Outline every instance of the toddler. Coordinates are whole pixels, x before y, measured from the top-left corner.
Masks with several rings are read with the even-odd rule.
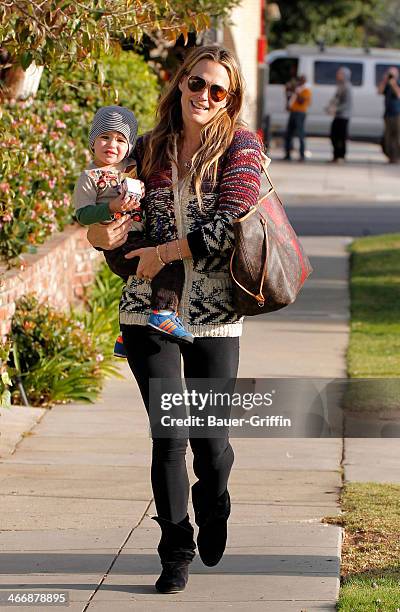
[[[137,131],[137,121],[131,110],[118,106],[107,106],[99,109],[94,118],[89,135],[89,146],[93,156],[93,160],[80,175],[74,189],[74,206],[77,220],[83,225],[89,225],[93,223],[108,223],[124,214],[130,214],[132,218],[133,244],[132,249],[155,245],[143,237],[144,231],[144,217],[138,199],[144,196],[144,185],[139,180],[132,185],[139,188],[134,195],[126,188],[126,178],[137,178],[136,161],[129,157],[136,143]],[[152,293],[151,300],[152,312],[147,323],[150,327],[173,341],[187,343],[193,343],[193,335],[186,331],[177,315],[177,309],[182,293],[184,277],[183,266],[167,265],[151,280]],[[119,357],[126,357],[121,334],[115,343],[114,354]],[[139,258],[133,258],[131,274],[135,274]]]

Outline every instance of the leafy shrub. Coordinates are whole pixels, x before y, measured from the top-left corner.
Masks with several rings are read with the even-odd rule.
[[[73,218],[71,196],[75,180],[90,158],[87,148],[88,131],[95,112],[102,105],[117,102],[133,109],[138,119],[140,133],[150,129],[154,122],[154,114],[159,91],[157,80],[141,57],[131,52],[123,52],[119,58],[104,58],[105,83],[100,89],[93,84],[94,76],[77,70],[67,75],[76,82],[73,88],[61,80],[66,77],[66,67],[44,76],[37,99],[5,104],[0,111],[0,129],[2,133],[2,144],[0,154],[0,258],[12,264],[21,253],[35,251],[36,246],[42,243],[55,232],[64,228]],[[114,89],[118,89],[119,100],[114,99]]]
[[[103,264],[100,268],[97,274],[93,285],[88,289],[86,297],[86,309],[83,313],[78,315],[86,330],[89,330],[93,337],[95,337],[103,355],[110,358],[113,348],[115,339],[119,332],[119,303],[123,286],[123,282],[119,277],[112,273],[107,265]]]
[[[2,179],[0,183],[0,259],[13,260],[21,253],[34,250],[35,246],[44,242],[47,237],[71,222],[72,218],[71,195],[74,182],[82,167],[87,163],[89,156],[82,134],[87,134],[91,113],[84,111],[75,104],[64,104],[59,101],[46,104],[40,101],[29,100],[24,102],[12,103],[4,106],[3,115],[0,122],[5,128],[2,145],[7,154],[2,157]]]
[[[113,55],[103,56],[99,62],[99,72],[93,73],[78,68],[71,70],[67,65],[59,65],[50,72],[45,72],[42,78],[38,95],[44,100],[48,99],[49,95],[54,99],[65,101],[74,100],[80,107],[89,108],[92,113],[105,104],[116,104],[130,108],[135,114],[138,120],[139,128],[139,133],[143,133],[153,127],[157,102],[160,94],[160,87],[156,76],[142,57],[131,51],[121,51],[119,55]]]
[[[39,303],[35,295],[27,295],[18,300],[12,323],[12,335],[14,346],[17,352],[22,381],[29,400],[32,405],[49,405],[54,402],[71,401],[94,401],[101,388],[102,381],[105,375],[117,373],[115,366],[100,352],[96,339],[89,331],[84,328],[84,323],[74,318],[74,314],[65,314],[43,303]],[[13,397],[18,402],[18,391],[14,390]]]
[[[81,311],[71,309],[68,315],[44,303],[40,303],[34,295],[23,296],[17,303],[11,331],[13,342],[14,364],[21,376],[22,382],[29,401],[33,405],[47,406],[54,403],[72,401],[94,401],[101,390],[104,377],[110,375],[119,376],[113,356],[114,341],[119,332],[119,302],[123,284],[122,280],[111,272],[107,265],[103,264],[97,273],[94,283],[87,291],[85,299],[85,309]],[[11,372],[9,365],[10,341],[2,352],[0,344],[0,372]],[[12,396],[15,403],[19,403],[21,399],[19,390],[13,388]],[[4,377],[4,381],[11,385],[9,378]],[[8,391],[3,382],[4,392]]]

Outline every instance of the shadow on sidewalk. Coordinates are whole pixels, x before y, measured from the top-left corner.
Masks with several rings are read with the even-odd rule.
[[[310,554],[289,555],[285,554],[231,554],[227,553],[219,565],[212,568],[205,567],[197,555],[191,566],[191,573],[198,574],[208,573],[215,574],[247,574],[310,575],[328,577],[337,575],[339,564],[339,557],[333,556]],[[13,553],[0,555],[1,575],[50,574],[56,575],[65,574],[104,574],[115,557],[114,553],[107,554],[43,553]],[[158,555],[154,554],[130,554],[124,553],[118,557],[112,569],[111,574],[153,575],[159,572],[160,566]],[[2,583],[0,589],[17,587],[16,583],[7,585]],[[35,584],[36,588],[43,585]]]

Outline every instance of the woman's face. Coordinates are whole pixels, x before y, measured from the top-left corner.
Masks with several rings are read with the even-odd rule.
[[[210,121],[220,109],[226,107],[229,95],[219,103],[212,99],[210,89],[211,85],[216,85],[221,86],[228,91],[230,90],[230,82],[229,75],[225,67],[217,62],[207,59],[199,61],[191,70],[189,74],[183,76],[179,84],[179,88],[182,94],[181,99],[182,115],[184,126],[196,126],[201,127]],[[188,81],[189,77],[200,77],[208,83],[201,91],[193,92],[188,88]]]

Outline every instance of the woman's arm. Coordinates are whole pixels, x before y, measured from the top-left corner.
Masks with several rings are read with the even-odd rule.
[[[261,144],[255,135],[246,130],[240,130],[236,134],[228,152],[221,178],[217,212],[212,221],[201,225],[196,229],[187,234],[187,246],[194,257],[203,257],[220,254],[232,250],[234,241],[233,224],[233,219],[238,218],[248,212],[250,208],[258,203],[261,181]],[[183,249],[186,250],[186,244],[182,243]]]

